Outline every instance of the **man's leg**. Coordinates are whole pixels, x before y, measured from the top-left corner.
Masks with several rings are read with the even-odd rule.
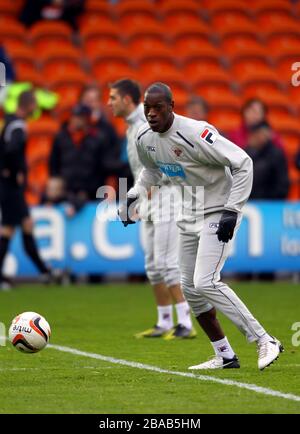
[[[173,325],[172,299],[169,290],[164,282],[164,278],[157,269],[155,265],[154,250],[154,224],[150,221],[141,221],[145,256],[145,267],[147,276],[152,286],[157,308],[157,321],[154,327],[143,332],[137,334],[136,337],[160,337],[165,335],[168,331],[172,329]]]
[[[10,226],[2,226],[0,230],[0,283],[2,290],[6,290],[10,289],[10,285],[3,275],[3,266],[5,258],[9,248],[10,241],[13,235],[15,230],[14,227]]]
[[[37,248],[36,243],[33,237],[33,223],[31,217],[25,217],[22,222],[22,235],[23,245],[26,252],[33,262],[39,271],[43,274],[49,274],[50,270],[45,264],[41,258]]]
[[[232,241],[225,243],[218,241],[215,224],[219,221],[221,214],[215,213],[204,218],[204,226],[199,241],[194,277],[194,284],[196,291],[200,294],[218,310],[225,314],[240,330],[247,338],[250,342],[257,341],[266,334],[265,330],[253,316],[244,304],[229,286],[220,280],[220,273],[229,254],[230,248]],[[235,233],[238,229],[239,221]],[[197,317],[203,313],[201,311]]]
[[[164,278],[165,283],[174,303],[177,316],[177,324],[172,331],[167,337],[167,339],[180,338],[188,338],[195,337],[196,333],[193,329],[192,324],[189,304],[185,299],[180,284],[180,274],[178,256],[178,229],[174,220],[169,221],[155,222],[154,225],[154,249],[155,267]]]
[[[219,310],[231,320],[247,338],[249,342],[256,341],[261,349],[264,346],[268,346],[268,353],[263,362],[259,359],[259,367],[262,369],[267,366],[275,353],[279,354],[280,346],[275,340],[269,336],[265,330],[231,288],[220,280],[220,273],[228,256],[231,242],[227,243],[219,242],[215,233],[216,229],[215,224],[219,221],[221,214],[217,213],[209,216],[204,219],[204,225],[199,242],[194,277],[194,284],[196,292],[203,297],[213,306]],[[196,309],[196,315],[199,323],[210,338],[216,354],[220,358],[233,359],[234,353],[216,318],[216,312],[211,309],[205,312]],[[259,357],[260,359],[265,351],[260,351]],[[240,217],[236,230],[237,230],[241,220]],[[200,364],[198,369],[203,369]],[[275,342],[269,345],[272,340]]]

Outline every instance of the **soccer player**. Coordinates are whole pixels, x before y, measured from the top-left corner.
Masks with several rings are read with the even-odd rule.
[[[145,250],[145,266],[148,279],[152,285],[157,305],[158,319],[156,325],[152,328],[136,335],[138,337],[162,337],[166,339],[183,338],[191,338],[196,335],[192,325],[189,305],[184,298],[180,285],[180,275],[178,265],[178,231],[173,217],[167,221],[148,220],[147,211],[145,217],[148,221],[143,221],[146,241]],[[143,167],[138,157],[135,142],[135,137],[139,127],[149,128],[144,115],[140,88],[137,82],[127,79],[122,79],[110,85],[110,94],[108,104],[111,108],[114,115],[125,119],[128,126],[127,131],[127,146],[129,165],[136,181]],[[170,185],[161,185],[160,192],[163,200],[168,200]],[[174,300],[178,324],[174,328],[172,306]]]
[[[51,270],[46,266],[40,257],[32,234],[33,228],[33,223],[29,213],[25,199],[26,171],[25,149],[26,141],[26,118],[32,115],[36,107],[36,100],[32,91],[25,91],[19,96],[17,112],[6,117],[4,126],[0,136],[0,205],[2,216],[0,235],[0,287],[4,290],[10,289],[10,283],[2,274],[4,260],[9,247],[9,244],[17,226],[21,226],[24,249],[38,269],[43,275],[43,281],[46,282],[50,281],[52,274]]]
[[[203,121],[198,121],[175,114],[173,110],[174,104],[170,88],[162,83],[155,83],[148,88],[145,94],[144,111],[149,124],[140,128],[137,135],[136,145],[139,157],[144,167],[133,187],[127,194],[127,207],[123,204],[118,211],[123,223],[132,223],[129,205],[138,197],[144,189],[148,190],[159,182],[163,173],[167,175],[171,182],[182,187],[191,186],[204,188],[202,208],[203,218],[200,225],[195,224],[195,231],[184,221],[185,217],[178,223],[180,228],[180,260],[181,282],[184,293],[200,325],[209,338],[216,356],[208,361],[188,368],[199,370],[207,369],[240,368],[239,360],[223,331],[216,315],[217,309],[226,315],[246,337],[249,342],[256,342],[258,349],[258,366],[261,370],[273,363],[284,349],[277,339],[268,334],[230,287],[220,280],[220,273],[228,256],[230,247],[242,219],[242,209],[250,194],[252,185],[252,160],[243,150],[219,134],[213,126]],[[181,153],[174,153],[173,149],[180,149]]]

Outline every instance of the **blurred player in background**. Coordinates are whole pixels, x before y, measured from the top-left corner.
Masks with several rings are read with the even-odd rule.
[[[50,281],[52,277],[52,271],[45,265],[40,256],[33,235],[33,223],[25,199],[26,175],[27,170],[25,157],[26,135],[26,119],[31,116],[36,108],[36,101],[34,95],[31,91],[26,91],[20,94],[17,110],[15,114],[7,116],[0,137],[0,204],[2,216],[0,238],[0,285],[3,290],[9,289],[10,283],[2,274],[4,260],[8,250],[10,241],[17,227],[21,226],[23,246],[25,250],[39,271],[43,276],[43,281]]]
[[[178,265],[178,234],[176,224],[173,218],[168,221],[148,221],[148,214],[143,222],[145,237],[145,264],[147,276],[152,285],[157,305],[158,317],[156,325],[152,328],[136,335],[138,337],[162,337],[166,339],[181,338],[191,338],[195,336],[195,332],[192,326],[189,305],[185,300],[180,287],[180,275]],[[108,104],[111,108],[115,116],[124,118],[128,126],[127,133],[127,147],[129,163],[136,181],[142,169],[142,165],[138,157],[135,142],[137,131],[142,126],[148,127],[141,102],[141,93],[139,85],[134,80],[124,79],[111,84]],[[160,186],[160,191],[164,200],[168,198],[170,188],[168,184]],[[172,306],[174,300],[178,324],[174,328]]]
[[[144,104],[144,110],[150,129],[143,125],[138,131],[136,144],[139,157],[144,167],[133,187],[127,194],[127,208],[124,204],[120,206],[119,213],[124,225],[135,222],[130,218],[128,205],[138,198],[145,188],[148,192],[152,185],[159,183],[163,173],[167,174],[172,183],[180,185],[183,189],[190,186],[201,187],[204,194],[194,212],[195,222],[192,226],[185,216],[178,223],[180,230],[180,266],[182,289],[200,325],[209,338],[215,352],[215,358],[189,368],[194,370],[233,368],[240,368],[239,360],[226,337],[216,316],[216,308],[229,318],[247,338],[249,342],[256,342],[258,350],[258,366],[261,370],[273,363],[284,349],[277,339],[269,335],[231,288],[220,280],[220,273],[229,254],[231,245],[242,218],[242,209],[251,192],[253,171],[251,158],[240,148],[219,134],[215,128],[206,122],[197,121],[175,114],[173,97],[170,88],[162,83],[155,83],[146,90]],[[175,146],[181,149],[181,159],[172,151]]]

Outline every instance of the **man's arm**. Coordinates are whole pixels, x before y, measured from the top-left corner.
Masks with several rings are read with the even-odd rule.
[[[163,175],[160,169],[156,165],[148,156],[138,141],[137,139],[136,142],[137,150],[139,159],[143,166],[143,168],[140,173],[133,187],[128,191],[127,196],[130,197],[134,197],[138,198],[140,195],[149,193],[151,191],[151,187],[154,186],[159,185]]]
[[[216,130],[212,128],[212,136],[207,139],[214,143],[209,143],[204,139],[202,139],[201,148],[202,153],[209,164],[219,166],[228,167],[232,176],[232,185],[228,199],[224,207],[227,210],[240,213],[243,206],[249,198],[251,192],[253,179],[253,166],[252,159],[239,147],[224,137],[219,134]]]
[[[19,176],[22,181],[21,183],[23,184],[26,173],[25,147],[26,137],[23,128],[17,128],[12,131],[10,139],[6,147],[6,151],[9,156],[10,162],[11,160],[13,170],[17,176]]]
[[[119,208],[118,212],[119,216],[125,227],[129,224],[137,222],[131,218],[134,216],[136,210],[136,206],[139,198],[143,197],[147,197],[151,191],[151,187],[159,184],[162,176],[162,172],[160,170],[156,165],[147,155],[143,150],[137,139],[136,141],[137,150],[139,159],[143,166],[144,166],[139,175],[134,185],[127,193],[127,202],[122,204]]]
[[[223,137],[213,128],[208,127],[200,135],[202,141],[200,149],[201,155],[211,165],[222,166],[231,172],[232,178],[232,185],[228,199],[224,206],[225,209],[221,216],[216,234],[220,242],[227,242],[233,238],[235,228],[238,214],[249,197],[252,188],[253,176],[253,166],[251,158],[240,148],[230,141]]]

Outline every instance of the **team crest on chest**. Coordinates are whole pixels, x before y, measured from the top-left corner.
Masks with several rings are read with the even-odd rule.
[[[176,146],[173,146],[172,149],[173,155],[174,155],[176,159],[180,159],[183,155],[183,151],[180,147]]]

